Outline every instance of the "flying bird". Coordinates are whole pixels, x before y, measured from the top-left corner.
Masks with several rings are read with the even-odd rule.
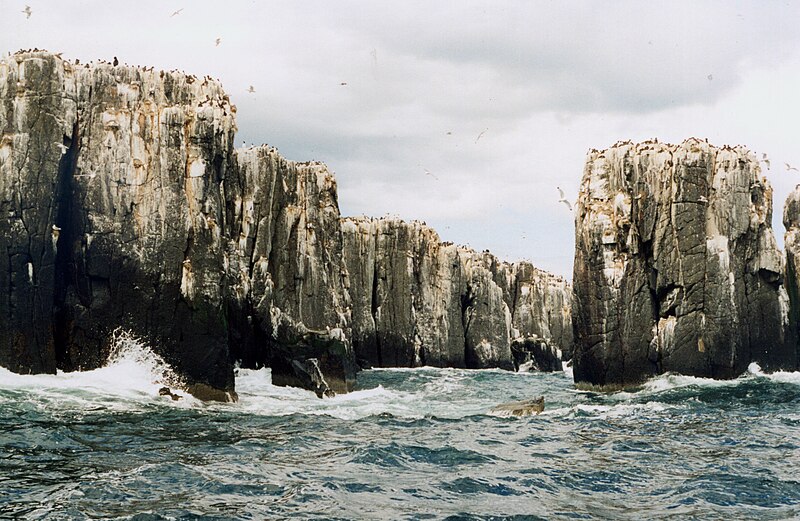
[[[557,187],[557,189],[559,193],[560,199],[557,201],[566,205],[569,210],[569,211],[573,211],[572,206],[570,202],[565,198],[565,194],[563,190],[559,187]]]
[[[60,143],[56,142],[55,145],[59,147],[61,150],[61,154],[63,155],[67,153],[68,147],[62,143]]]
[[[250,85],[247,91],[249,93],[254,93],[256,92],[253,86],[251,85]]]
[[[347,82],[341,82],[340,85],[342,86],[346,86],[348,85]]]
[[[171,16],[172,17],[179,15],[183,10],[183,8],[180,8],[172,13]]]
[[[475,141],[476,145],[478,141],[482,136],[483,136],[488,129],[489,128],[485,129],[479,133]]]
[[[788,163],[784,163],[786,167],[787,171],[792,171],[792,170],[796,171],[800,171],[797,169],[799,168],[793,167]]]
[[[713,80],[713,75],[711,74],[710,73],[707,77],[707,78],[709,81]]]
[[[222,40],[220,37],[217,37],[215,40],[215,46],[219,46]]]
[[[765,163],[768,169],[770,169],[770,161],[766,153],[762,153],[762,158],[761,162]]]
[[[26,13],[26,19],[28,19],[31,17],[32,11],[30,6],[28,5],[26,5],[24,10],[20,11],[23,12],[25,15]]]
[[[429,170],[425,169],[424,170],[426,175],[428,175],[432,177],[436,180],[438,181],[439,178],[435,175],[430,172]]]

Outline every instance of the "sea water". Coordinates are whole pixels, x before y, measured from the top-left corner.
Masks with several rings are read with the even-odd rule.
[[[634,391],[605,394],[575,391],[570,373],[519,373],[426,368],[363,371],[356,392],[323,400],[304,390],[272,386],[269,370],[238,370],[239,404],[206,404],[187,396],[175,402],[157,390],[172,378],[167,365],[136,342],[122,342],[107,367],[89,372],[23,376],[0,369],[0,518],[25,519],[495,519],[787,519],[800,518],[800,373],[763,374],[755,365],[741,378],[727,382],[666,374]],[[489,410],[501,402],[532,398],[544,395],[547,407],[541,415],[519,418],[494,415]]]

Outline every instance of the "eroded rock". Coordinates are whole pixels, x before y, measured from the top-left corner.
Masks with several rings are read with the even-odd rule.
[[[591,150],[587,159],[576,212],[576,247],[574,275],[573,323],[575,339],[574,372],[576,383],[615,387],[635,385],[647,377],[669,371],[705,377],[731,378],[743,373],[752,361],[771,369],[795,367],[794,337],[789,327],[787,297],[782,282],[781,256],[770,227],[772,190],[753,153],[742,147],[716,147],[694,138],[677,145],[646,142],[638,144],[620,143],[604,151]]]
[[[376,366],[423,366],[483,368],[494,367],[513,369],[512,338],[546,338],[555,345],[559,342],[571,343],[570,307],[571,289],[565,281],[535,268],[528,263],[508,264],[487,252],[478,253],[468,248],[442,242],[434,230],[419,222],[405,222],[393,219],[347,218],[342,221],[345,261],[349,275],[349,289],[352,305],[352,334],[357,356]]]

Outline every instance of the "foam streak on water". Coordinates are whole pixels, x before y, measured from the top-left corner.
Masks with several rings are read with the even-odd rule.
[[[43,519],[445,519],[789,519],[800,515],[800,484],[796,470],[800,464],[800,373],[765,374],[756,366],[740,379],[724,382],[673,375],[660,376],[635,392],[600,394],[574,391],[568,375],[424,368],[362,372],[357,392],[321,401],[308,391],[272,386],[269,370],[240,370],[237,382],[239,404],[204,404],[188,397],[176,402],[158,395],[157,388],[174,379],[167,366],[134,340],[122,338],[107,368],[81,373],[21,376],[0,369],[0,517]],[[533,418],[502,418],[487,413],[497,403],[534,397],[545,395],[546,412]]]

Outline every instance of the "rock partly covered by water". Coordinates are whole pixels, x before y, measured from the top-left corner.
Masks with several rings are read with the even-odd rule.
[[[576,239],[573,320],[575,338],[574,375],[577,383],[616,387],[638,383],[649,376],[670,371],[706,377],[731,378],[743,373],[752,361],[770,369],[796,367],[796,342],[789,324],[787,294],[782,283],[782,258],[771,229],[772,188],[762,175],[755,155],[743,147],[716,147],[694,138],[677,145],[648,142],[637,144],[621,143],[603,151],[592,150],[588,155],[576,211]]]
[[[349,289],[352,305],[352,336],[357,356],[376,366],[423,366],[485,368],[490,367],[515,368],[514,346],[536,338],[546,346],[535,353],[544,359],[536,367],[555,368],[558,348],[571,344],[570,306],[571,288],[564,280],[535,268],[528,263],[509,264],[500,261],[488,252],[478,253],[468,248],[440,241],[438,234],[423,223],[361,217],[343,219],[344,258],[349,276]]]

